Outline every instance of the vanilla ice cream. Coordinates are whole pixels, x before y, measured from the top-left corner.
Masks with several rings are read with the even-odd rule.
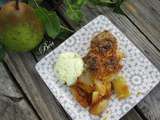
[[[65,83],[69,86],[74,84],[76,82],[77,78],[78,77],[82,74],[84,67],[84,63],[81,57],[81,56],[76,53],[70,52],[66,52],[61,54],[60,54],[55,65],[54,66],[54,70],[56,74],[59,79],[60,80]]]

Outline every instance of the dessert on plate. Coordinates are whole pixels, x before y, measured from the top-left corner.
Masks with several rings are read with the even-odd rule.
[[[58,78],[69,86],[72,94],[82,107],[89,108],[89,113],[96,115],[100,115],[105,109],[112,95],[114,93],[119,100],[127,98],[130,94],[129,88],[126,82],[124,77],[120,74],[121,69],[123,68],[122,59],[124,58],[124,54],[118,48],[118,44],[116,39],[111,33],[107,31],[103,31],[91,39],[90,48],[87,54],[86,54],[82,59],[81,56],[76,53],[71,52],[67,52],[60,54],[58,59],[54,67],[54,69],[56,73]]]

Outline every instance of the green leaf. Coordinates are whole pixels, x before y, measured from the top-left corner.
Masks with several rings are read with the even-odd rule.
[[[43,23],[45,27],[45,29],[49,37],[53,38],[53,39],[59,34],[60,30],[60,22],[59,18],[56,13],[57,12],[53,12],[52,10],[52,12],[47,10],[44,8],[38,7],[40,8],[35,9],[35,11],[38,17],[40,18]]]
[[[117,7],[113,9],[113,12],[120,14],[125,15],[125,14],[121,8],[119,7]]]
[[[47,22],[45,26],[46,26],[46,31],[49,36],[53,38],[54,38],[59,34],[60,30],[60,22],[59,18],[56,13],[57,12],[50,12],[49,17],[52,22],[50,23],[51,22]]]
[[[74,33],[74,31],[67,28],[68,27],[62,26],[61,25],[61,30],[59,34],[58,34],[56,38],[64,40]]]
[[[0,44],[0,63],[2,61],[5,55],[5,50],[3,46],[3,45]]]
[[[80,11],[82,10],[76,9],[72,6],[70,7],[72,8],[68,8],[66,13],[69,18],[73,21],[78,23],[79,22],[81,21],[83,17],[83,13]]]
[[[35,11],[36,14],[39,19],[41,20],[44,25],[45,25],[46,21],[47,21],[48,13],[46,15],[46,9],[42,8],[36,8]]]
[[[83,15],[80,9],[81,9],[82,5],[84,5],[85,1],[83,0],[75,0],[73,1],[69,0],[65,0],[65,3],[67,7],[66,14],[72,21],[76,22],[80,22],[83,17]]]
[[[80,8],[85,5],[88,1],[89,0],[76,0],[76,5]]]
[[[125,1],[123,0],[117,0],[117,2],[116,6],[113,10],[113,12],[114,12],[124,15],[124,13],[122,9],[120,8],[121,4]]]

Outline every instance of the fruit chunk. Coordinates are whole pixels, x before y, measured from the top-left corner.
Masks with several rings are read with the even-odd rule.
[[[94,91],[92,94],[92,104],[94,104],[98,102],[99,100],[100,102],[101,97],[98,91]]]
[[[74,85],[70,87],[70,90],[72,94],[75,98],[80,104],[81,106],[86,107],[89,105],[89,94],[86,93],[75,85]]]
[[[112,87],[111,82],[105,81],[106,92],[105,96],[108,98],[110,98],[110,97],[112,94]]]
[[[121,59],[125,58],[125,54],[122,52],[118,50],[117,49],[116,55],[117,53],[117,58],[121,60]]]
[[[129,88],[127,84],[125,79],[121,76],[117,76],[115,80],[112,81],[113,85],[113,88],[116,95],[118,99],[124,99],[130,96]]]
[[[117,77],[117,73],[112,73],[103,78],[104,81],[106,82],[110,82],[116,78]]]
[[[99,114],[102,113],[106,107],[108,102],[108,100],[107,99],[103,99],[97,103],[92,105],[90,108],[90,110],[89,110],[91,114],[97,115],[101,115]]]
[[[94,88],[93,81],[89,72],[90,71],[84,71],[81,76],[77,79],[77,81],[76,85],[82,89],[86,92],[88,93],[92,93],[94,90]]]
[[[101,96],[105,96],[106,94],[106,87],[104,83],[102,82],[104,81],[96,80],[95,79],[95,83],[96,89],[99,93]]]

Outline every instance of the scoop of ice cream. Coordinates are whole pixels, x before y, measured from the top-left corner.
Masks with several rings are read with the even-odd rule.
[[[84,63],[81,57],[81,56],[76,53],[70,52],[66,52],[61,54],[60,54],[54,67],[54,70],[57,76],[61,81],[65,83],[69,86],[74,84],[76,81],[78,76],[79,77],[83,71],[84,67]]]

